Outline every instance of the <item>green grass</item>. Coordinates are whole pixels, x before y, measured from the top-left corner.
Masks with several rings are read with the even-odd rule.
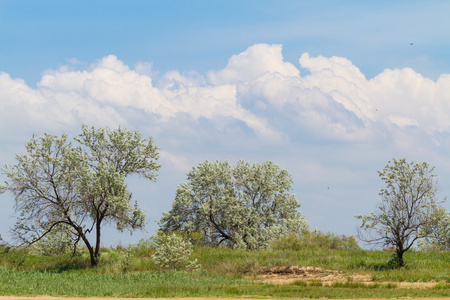
[[[181,271],[161,272],[151,259],[151,248],[147,251],[133,251],[130,257],[124,249],[103,249],[99,266],[95,268],[90,267],[87,253],[78,254],[74,257],[70,254],[48,257],[32,255],[24,251],[10,251],[0,255],[0,295],[11,295],[30,296],[43,295],[73,297],[238,297],[242,296],[288,298],[377,298],[422,297],[450,297],[450,252],[406,252],[405,257],[406,267],[398,269],[390,269],[387,263],[392,256],[393,252],[337,249],[327,249],[308,247],[297,250],[270,250],[250,251],[199,247],[194,249],[193,255],[202,266],[202,271],[191,273]],[[279,285],[264,283],[254,279],[259,267],[286,266],[287,265],[314,266],[341,271],[347,274],[368,274],[376,282],[370,286],[357,282],[334,283],[330,286],[324,286],[319,282],[310,282],[298,281],[291,284]],[[396,282],[415,282],[442,282],[434,288],[400,288]]]
[[[284,266],[289,265],[314,266],[351,273],[362,273],[371,275],[375,281],[406,281],[410,282],[423,281],[443,281],[450,282],[450,252],[426,252],[410,251],[405,254],[405,267],[398,269],[391,269],[387,263],[393,257],[393,252],[379,251],[318,249],[308,248],[296,251],[288,250],[268,250],[252,251],[223,249],[201,248],[196,250],[196,257],[205,269],[226,273],[231,272],[251,272],[260,266]]]
[[[83,271],[57,273],[45,271],[13,271],[2,268],[0,272],[0,295],[24,295],[28,296],[41,295],[83,297],[104,297],[108,296],[123,297],[167,297],[197,295],[223,290],[226,286],[238,286],[242,284],[242,279],[230,277],[212,277],[199,274],[190,274],[186,272],[143,272],[124,274],[101,274],[89,268]]]
[[[341,284],[335,283],[330,288],[313,284],[309,285],[295,283],[287,285],[264,284],[236,276],[209,276],[205,273],[192,275],[186,272],[171,272],[167,273],[143,272],[127,274],[99,274],[95,272],[69,272],[55,273],[43,271],[12,271],[1,268],[0,273],[0,295],[15,295],[28,296],[43,295],[73,297],[206,297],[220,296],[229,297],[246,295],[257,297],[310,297],[345,298],[349,297],[364,298],[389,297],[446,297],[450,296],[448,289],[439,288],[423,289],[399,289],[391,286],[377,285],[370,286],[354,283]]]
[[[380,285],[367,286],[355,283],[340,284],[336,283],[330,287],[324,287],[316,285],[293,284],[280,286],[271,284],[264,284],[233,276],[216,277],[199,274],[194,275],[184,272],[157,273],[153,272],[143,272],[127,274],[98,274],[92,271],[82,272],[69,272],[55,273],[43,271],[12,271],[1,268],[0,273],[0,295],[20,295],[24,296],[43,295],[74,297],[188,297],[211,296],[239,296],[243,295],[279,297],[313,297],[344,298],[350,295],[358,297],[381,297],[430,296],[450,296],[447,289],[397,289]]]

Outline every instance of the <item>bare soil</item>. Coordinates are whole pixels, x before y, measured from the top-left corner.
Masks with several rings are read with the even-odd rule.
[[[317,267],[305,266],[279,266],[275,267],[263,267],[257,270],[256,278],[265,282],[277,284],[287,284],[299,281],[312,282],[320,282],[324,285],[330,285],[336,282],[356,282],[363,283],[368,285],[373,284],[394,284],[402,288],[430,288],[436,286],[439,282],[374,282],[371,276],[367,274],[349,274],[334,270],[331,270]]]

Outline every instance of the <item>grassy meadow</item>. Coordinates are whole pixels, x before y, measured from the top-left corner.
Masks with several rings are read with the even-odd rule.
[[[202,267],[197,271],[163,270],[150,258],[154,250],[149,244],[141,243],[127,248],[119,247],[102,248],[99,267],[90,267],[88,253],[83,251],[58,255],[45,256],[34,254],[28,250],[2,248],[0,253],[0,295],[10,295],[31,296],[42,295],[72,297],[245,297],[263,298],[267,297],[284,298],[304,297],[313,298],[362,298],[435,297],[450,297],[450,252],[410,251],[405,254],[406,267],[393,269],[388,263],[394,252],[361,250],[357,247],[332,247],[320,245],[309,245],[297,246],[292,243],[277,243],[271,249],[252,251],[194,246],[192,256]],[[342,272],[344,277],[356,274],[366,275],[373,283],[369,285],[351,280],[323,285],[319,280],[299,281],[284,284],[264,283],[256,277],[262,269],[277,266],[313,266]],[[418,286],[402,287],[399,282],[438,282],[432,287]]]

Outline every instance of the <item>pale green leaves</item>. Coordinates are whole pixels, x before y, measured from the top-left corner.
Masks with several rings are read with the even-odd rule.
[[[160,233],[152,237],[153,243],[155,250],[151,257],[158,266],[164,271],[173,270],[182,270],[195,271],[200,269],[201,265],[197,263],[197,259],[191,259],[192,249],[192,244],[180,236],[173,233],[171,234],[166,234]]]
[[[107,164],[102,167],[107,167],[109,171],[116,172],[123,174],[127,174],[136,173],[146,178],[154,181],[157,177],[156,171],[161,167],[156,163],[159,155],[158,150],[159,148],[154,145],[151,137],[147,139],[142,139],[142,135],[137,131],[129,131],[120,128],[114,131],[102,128],[98,129],[84,125],[82,127],[83,133],[74,139],[84,146],[88,153],[89,163],[93,166],[97,166],[100,164]]]
[[[27,153],[23,155],[16,155],[17,164],[12,166],[5,166],[3,172],[9,179],[3,188],[12,193],[15,197],[16,210],[20,213],[19,220],[15,228],[23,232],[17,235],[25,240],[32,240],[38,238],[42,233],[46,234],[52,228],[52,224],[60,223],[73,214],[72,203],[79,201],[77,181],[80,173],[85,168],[80,150],[73,147],[67,140],[66,134],[59,137],[52,135],[46,134],[40,138],[34,136],[26,146]],[[41,233],[37,228],[43,229]],[[26,222],[31,226],[25,226]]]
[[[294,195],[290,194],[292,180],[287,171],[281,169],[271,161],[252,165],[240,160],[234,168],[227,162],[210,162],[206,161],[193,168],[187,175],[189,183],[180,185],[177,190],[176,197],[170,212],[164,214],[161,220],[161,230],[167,232],[182,232],[189,235],[199,232],[203,235],[203,243],[214,246],[226,246],[234,248],[255,249],[268,247],[274,238],[284,234],[297,233],[308,226],[298,209],[300,205]]]
[[[429,227],[422,229],[423,232],[429,233],[427,237],[423,240],[419,242],[419,247],[424,250],[450,250],[450,213],[443,208],[439,208],[436,212],[434,217],[436,221],[429,225]]]
[[[439,208],[439,203],[435,199],[437,180],[436,176],[433,172],[434,168],[429,166],[427,162],[417,163],[413,162],[409,163],[404,159],[394,159],[392,163],[390,161],[382,171],[378,171],[379,175],[386,185],[380,192],[382,199],[377,211],[365,216],[359,215],[355,216],[363,221],[361,227],[368,235],[360,234],[360,238],[365,241],[375,243],[379,243],[385,246],[395,246],[397,250],[401,264],[404,264],[401,255],[411,247],[416,240],[430,236],[432,227],[437,223],[436,213]]]
[[[133,172],[151,180],[156,180],[158,168],[158,148],[153,144],[152,139],[143,139],[138,131],[130,131],[120,128],[116,130],[89,128],[83,125],[81,134],[75,138],[75,146],[68,141],[68,137],[64,133],[61,137],[46,134],[38,139],[35,135],[26,146],[27,154],[15,156],[18,164],[2,169],[9,179],[1,189],[12,193],[15,197],[16,209],[20,215],[15,230],[18,237],[27,242],[37,241],[61,224],[69,226],[77,237],[82,239],[91,253],[91,263],[96,264],[100,242],[101,223],[115,223],[118,230],[143,228],[145,221],[144,213],[135,205],[130,204],[131,196],[124,179]],[[97,240],[94,252],[86,234],[95,228]]]

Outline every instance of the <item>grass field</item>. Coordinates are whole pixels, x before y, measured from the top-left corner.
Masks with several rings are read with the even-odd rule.
[[[151,258],[152,248],[132,247],[128,249],[118,248],[103,248],[99,267],[89,267],[89,259],[87,253],[81,252],[74,256],[69,253],[55,256],[43,256],[33,255],[26,251],[3,251],[0,257],[0,295],[17,295],[26,296],[43,295],[73,297],[239,297],[243,296],[287,298],[298,297],[318,298],[323,297],[334,298],[450,297],[450,252],[428,252],[410,251],[405,254],[406,267],[392,269],[387,262],[392,258],[393,252],[306,247],[299,249],[278,249],[251,251],[198,247],[194,248],[193,257],[203,266],[196,272],[159,270]],[[256,278],[262,268],[276,266],[313,266],[342,272],[344,277],[359,273],[371,279],[373,283],[369,285],[354,281],[336,282],[326,285],[317,280],[300,280],[285,284],[276,284],[264,282]],[[439,282],[432,287],[400,287],[399,282]]]

